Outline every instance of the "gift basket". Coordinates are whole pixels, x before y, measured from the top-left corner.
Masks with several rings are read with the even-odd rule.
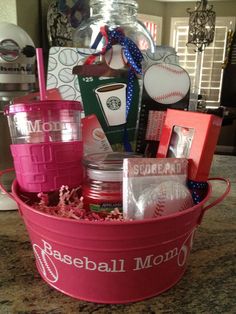
[[[221,118],[213,115],[188,111],[189,77],[178,64],[165,64],[155,57],[155,48],[143,25],[138,23],[134,14],[137,10],[136,1],[111,1],[109,19],[102,19],[103,1],[92,0],[91,4],[95,15],[85,25],[81,25],[74,38],[87,41],[93,37],[92,48],[86,49],[80,41],[74,49],[54,47],[58,62],[72,65],[71,72],[58,70],[58,78],[64,79],[67,85],[52,91],[45,88],[42,54],[42,49],[37,49],[40,95],[37,101],[31,99],[29,95],[17,100],[5,108],[12,140],[11,149],[16,177],[12,185],[12,193],[8,193],[1,183],[1,188],[15,200],[28,232],[38,271],[47,284],[64,293],[78,299],[101,303],[127,303],[146,299],[155,296],[172,287],[182,278],[186,269],[196,230],[207,210],[223,200],[230,190],[230,182],[223,178],[208,178],[214,152],[221,125]],[[225,181],[226,189],[218,199],[210,200],[212,191],[211,180]],[[80,92],[81,99],[71,99],[71,93],[65,94],[75,83]],[[170,90],[174,88],[171,73],[178,78],[177,91]],[[73,58],[75,52],[81,57],[74,68]],[[99,27],[98,31],[91,35],[94,23]],[[49,56],[49,73],[53,63]],[[123,16],[118,14],[118,8],[122,8]],[[48,73],[49,85],[53,74]],[[12,170],[7,168],[0,176]],[[123,23],[116,22],[123,19]]]

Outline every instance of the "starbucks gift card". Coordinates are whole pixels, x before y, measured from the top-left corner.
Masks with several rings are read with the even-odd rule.
[[[127,141],[135,143],[134,142],[137,127],[139,100],[139,82],[136,77],[132,85],[132,91],[128,93],[128,71],[127,60],[124,59],[122,51],[122,47],[118,45],[114,45],[112,49],[108,50],[106,54],[93,60],[93,55],[89,56],[92,58],[92,65],[90,62],[86,62],[82,65],[75,66],[72,73],[77,75],[85,116],[95,114],[111,145],[116,144],[122,144]],[[130,97],[129,108],[127,108],[127,97]]]
[[[137,79],[134,80],[132,101],[130,107],[127,117],[126,116],[126,103],[128,79],[127,76],[114,77],[80,76],[79,74],[78,78],[85,115],[85,116],[95,114],[97,117],[108,139],[111,144],[123,143],[124,139],[124,131],[126,128],[128,139],[130,142],[134,141],[136,130],[138,115],[139,93],[139,84]]]

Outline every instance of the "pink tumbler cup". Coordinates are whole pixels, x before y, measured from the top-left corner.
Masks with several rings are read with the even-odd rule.
[[[77,187],[82,183],[82,164],[83,146],[81,138],[81,103],[76,101],[52,100],[40,101],[31,103],[15,104],[9,106],[5,109],[5,113],[8,117],[8,123],[12,140],[11,149],[17,181],[22,191],[29,192],[48,192],[58,190],[63,185],[68,185],[70,188]]]

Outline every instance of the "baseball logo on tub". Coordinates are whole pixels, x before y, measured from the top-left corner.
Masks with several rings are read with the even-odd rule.
[[[196,229],[195,227],[186,237],[180,246],[175,246],[161,253],[151,253],[144,256],[135,256],[129,259],[120,257],[121,258],[113,258],[102,261],[98,261],[94,258],[82,255],[80,256],[72,256],[67,252],[57,249],[48,241],[41,239],[42,243],[40,245],[35,243],[33,245],[33,249],[38,269],[45,280],[53,284],[59,281],[59,279],[63,279],[56,266],[59,262],[75,269],[89,271],[89,272],[94,271],[102,273],[123,273],[132,271],[135,272],[144,271],[147,269],[158,267],[165,263],[169,263],[174,260],[176,261],[176,265],[181,268],[185,266],[193,244],[193,240]]]

